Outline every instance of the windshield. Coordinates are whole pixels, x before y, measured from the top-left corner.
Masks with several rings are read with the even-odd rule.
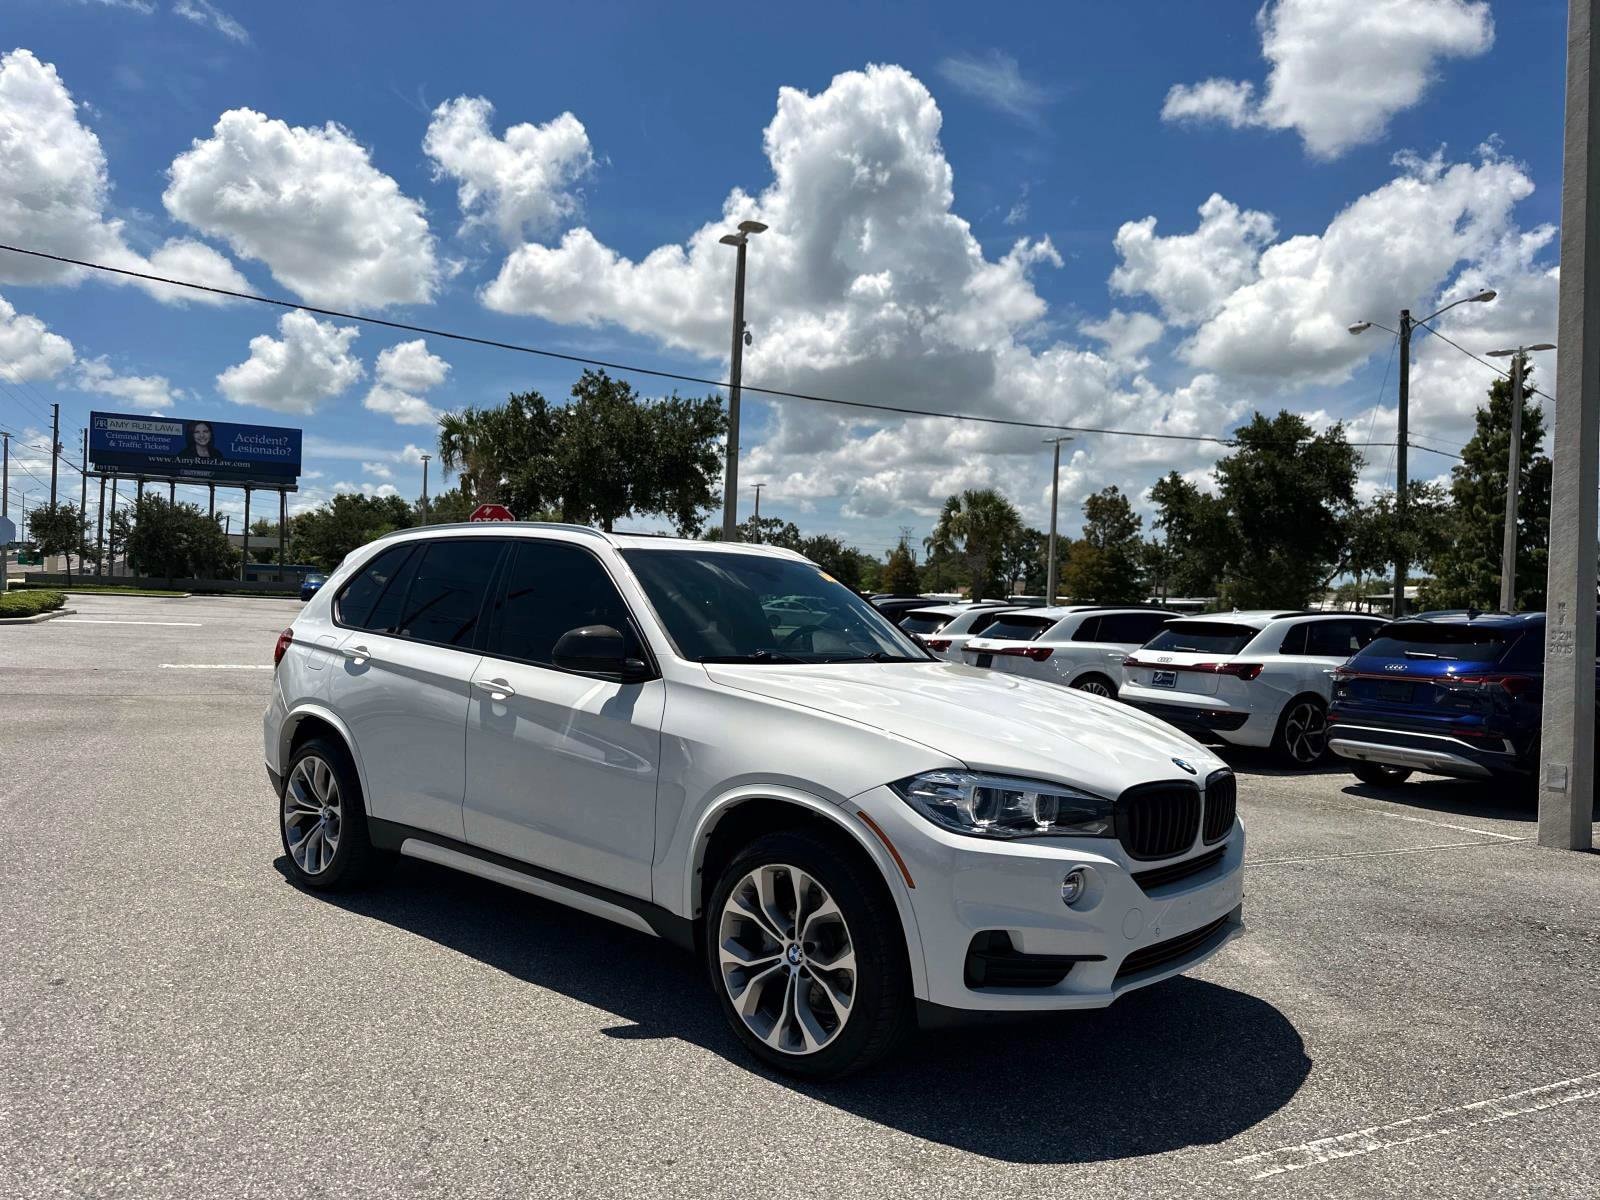
[[[1170,623],[1145,645],[1146,650],[1222,654],[1234,654],[1239,652],[1260,632],[1250,627],[1216,622],[1192,621],[1177,621]]]
[[[948,622],[950,618],[936,613],[913,611],[899,622],[899,628],[904,632],[916,634],[930,634],[940,631]]]
[[[667,634],[682,657],[701,662],[763,662],[808,663],[858,661],[929,661],[928,654],[888,622],[874,607],[810,562],[731,551],[626,549],[621,554],[638,579]]]
[[[995,640],[1026,641],[1034,640],[1055,623],[1055,618],[1035,617],[1012,614],[1001,617],[984,629],[981,637]]]
[[[1492,663],[1499,660],[1519,631],[1514,629],[1420,622],[1398,622],[1390,625],[1362,651],[1361,658],[1409,658]]]

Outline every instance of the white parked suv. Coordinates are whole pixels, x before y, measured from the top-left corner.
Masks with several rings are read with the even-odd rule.
[[[902,630],[909,633],[931,654],[945,661],[962,662],[962,648],[969,638],[980,634],[1002,615],[1015,610],[1012,606],[980,602],[972,604],[933,605],[908,612],[898,624]]]
[[[1160,609],[1098,606],[1061,606],[1012,612],[963,645],[964,662],[1008,674],[1025,676],[1111,698],[1117,697],[1123,662],[1130,652],[1146,644],[1173,614]]]
[[[1334,670],[1369,642],[1386,620],[1347,613],[1312,614],[1301,611],[1236,611],[1170,620],[1159,634],[1125,661],[1120,699],[1193,734],[1239,746],[1269,748],[1288,765],[1309,766],[1324,758],[1327,748],[1326,712],[1331,698]]]
[[[471,873],[696,949],[732,1031],[754,1055],[795,1074],[833,1077],[884,1056],[923,1018],[964,1010],[1089,1009],[1194,966],[1241,932],[1243,828],[1235,819],[1235,777],[1217,757],[1164,723],[1099,698],[933,660],[853,592],[795,553],[777,548],[614,535],[569,525],[483,524],[429,527],[386,536],[351,554],[280,638],[263,739],[290,876],[308,889],[353,887],[397,853]],[[774,629],[767,601],[797,597],[818,619]]]

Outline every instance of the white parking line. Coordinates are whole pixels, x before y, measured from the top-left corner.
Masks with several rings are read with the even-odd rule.
[[[1369,851],[1351,852],[1277,859],[1246,860],[1244,865],[1252,868],[1323,861],[1418,853],[1469,847],[1506,845],[1511,843],[1532,841],[1532,837],[1509,837],[1505,835],[1494,835],[1503,840],[1495,841],[1474,841]]]
[[[1231,1166],[1261,1169],[1250,1176],[1251,1182],[1345,1158],[1361,1156],[1385,1149],[1457,1133],[1467,1129],[1568,1104],[1600,1098],[1600,1071],[1465,1105],[1437,1110],[1429,1113],[1293,1146],[1260,1152],[1231,1160]]]
[[[260,670],[269,671],[275,668],[269,664],[183,664],[161,663],[160,669],[220,670]]]
[[[59,618],[57,623],[65,624],[74,623],[109,625],[179,626],[190,627],[200,627],[202,623],[198,622],[156,621],[148,621],[117,619]]]

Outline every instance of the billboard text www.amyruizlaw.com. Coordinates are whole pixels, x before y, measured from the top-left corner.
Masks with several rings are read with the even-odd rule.
[[[259,485],[265,487],[294,487],[301,469],[301,431],[297,429],[159,417],[93,412],[90,423],[89,457],[95,469],[121,476]]]

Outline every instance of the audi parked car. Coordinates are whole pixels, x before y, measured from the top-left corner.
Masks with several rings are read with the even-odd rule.
[[[1094,1008],[1200,963],[1241,932],[1244,831],[1235,816],[1235,776],[1215,755],[1171,727],[1098,697],[934,660],[865,601],[798,554],[773,547],[616,535],[574,526],[504,523],[429,527],[389,534],[352,553],[278,641],[263,743],[289,877],[310,890],[369,883],[386,856],[412,856],[516,888],[694,950],[730,1028],[755,1057],[801,1076],[834,1077],[883,1057],[907,1036],[920,1016]],[[763,604],[773,597],[802,597],[824,620],[775,634]]]
[[[327,580],[327,575],[321,572],[308,572],[302,579],[299,591],[299,597],[303,602],[311,599]]]
[[[1172,620],[1147,644],[1124,661],[1120,699],[1199,737],[1240,746],[1269,748],[1287,765],[1308,766],[1323,760],[1327,750],[1327,717],[1335,670],[1370,641],[1386,620],[1354,614],[1292,611],[1236,611]]]
[[[980,634],[1003,614],[1013,610],[1009,607],[989,601],[973,604],[955,604],[932,606],[911,611],[900,621],[900,629],[909,633],[931,654],[946,661],[962,662],[961,648],[970,637]]]
[[[926,597],[888,596],[873,597],[870,602],[882,615],[892,623],[897,625],[909,613],[925,607],[935,602]]]
[[[1172,615],[1160,609],[1093,606],[1063,606],[1012,612],[978,636],[967,640],[962,650],[966,662],[1008,674],[1021,675],[1111,698],[1118,694],[1123,662],[1131,652],[1147,643]]]
[[[1542,710],[1545,615],[1465,612],[1427,613],[1390,624],[1335,674],[1329,741],[1334,754],[1351,762],[1354,774],[1365,782],[1382,785],[1403,783],[1414,771],[1461,778],[1501,779],[1525,785],[1535,777]]]

